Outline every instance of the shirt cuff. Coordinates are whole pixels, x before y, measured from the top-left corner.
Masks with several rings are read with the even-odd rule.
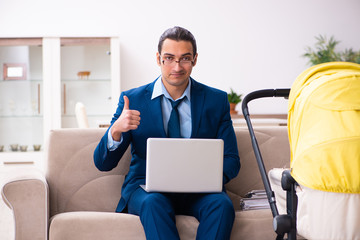
[[[120,140],[121,141],[117,141],[113,140],[111,133],[111,127],[108,132],[108,142],[107,146],[109,151],[113,151],[117,149],[122,142],[123,140],[122,134]]]

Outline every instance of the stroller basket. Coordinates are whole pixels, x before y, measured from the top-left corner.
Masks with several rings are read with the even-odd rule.
[[[297,201],[297,197],[295,191],[296,183],[294,179],[290,176],[290,171],[284,171],[282,175],[282,187],[287,193],[287,215],[279,215],[279,213],[276,204],[275,195],[272,190],[261,154],[251,122],[249,113],[248,108],[248,103],[253,100],[261,98],[270,97],[279,97],[288,98],[291,89],[266,89],[252,92],[245,96],[242,103],[242,111],[248,127],[254,152],[266,193],[267,197],[273,217],[273,224],[274,230],[277,234],[277,240],[284,239],[286,233],[289,240],[296,239],[296,219]]]

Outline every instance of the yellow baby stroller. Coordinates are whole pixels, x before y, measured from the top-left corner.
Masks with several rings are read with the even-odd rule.
[[[282,239],[286,233],[289,239],[296,239],[296,233],[308,239],[360,239],[360,194],[360,65],[355,63],[337,62],[332,62],[314,66],[308,69],[298,76],[291,89],[269,90],[262,90],[251,93],[244,98],[242,108],[253,142],[253,147],[263,181],[274,218],[274,229],[278,234],[278,239]],[[275,200],[275,195],[271,187],[252,128],[247,103],[254,99],[265,97],[286,97],[289,90],[288,127],[291,157],[290,162],[290,170],[282,172],[281,185],[287,192],[287,213],[279,214]]]

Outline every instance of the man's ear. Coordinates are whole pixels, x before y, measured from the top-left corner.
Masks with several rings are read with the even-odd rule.
[[[196,53],[196,54],[193,61],[193,66],[195,66],[197,62],[198,53]]]
[[[158,66],[161,66],[160,54],[157,52],[156,54],[157,62]]]

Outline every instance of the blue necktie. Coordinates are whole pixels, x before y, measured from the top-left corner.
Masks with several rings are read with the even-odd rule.
[[[171,138],[181,138],[180,129],[180,125],[178,109],[177,108],[178,106],[184,98],[183,98],[176,101],[173,101],[169,99],[171,103],[172,107],[172,109],[169,120],[168,125],[168,137]]]

